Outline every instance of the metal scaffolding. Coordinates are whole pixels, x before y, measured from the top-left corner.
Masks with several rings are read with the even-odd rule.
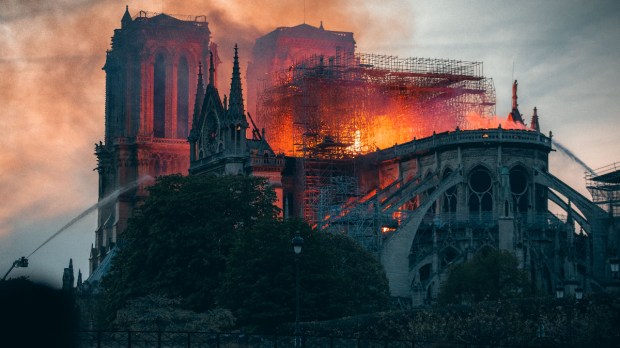
[[[620,163],[614,163],[591,172],[586,172],[585,176],[587,188],[591,194],[594,202],[610,213],[612,216],[616,217],[620,216]]]
[[[482,116],[492,116],[495,112],[495,93],[492,80],[484,77],[482,63],[440,59],[412,58],[403,59],[393,56],[339,52],[334,56],[314,55],[301,60],[288,68],[272,74],[269,79],[264,80],[259,94],[258,111],[260,115],[260,126],[266,129],[268,139],[274,150],[296,157],[345,158],[374,151],[378,148],[384,148],[438,132],[467,127],[465,117],[471,113]]]
[[[482,63],[441,59],[409,58],[403,59],[393,56],[337,51],[335,56],[313,55],[300,60],[286,69],[276,72],[259,82],[258,104],[259,126],[264,128],[267,140],[275,152],[302,159],[304,177],[297,180],[303,184],[302,208],[304,219],[322,229],[338,208],[365,194],[356,185],[345,185],[344,182],[357,182],[354,157],[439,132],[467,127],[466,116],[471,113],[484,117],[495,114],[495,93],[492,80],[484,77]],[[365,219],[362,224],[359,219],[351,222],[369,226],[348,226],[354,230],[364,230],[377,223]]]

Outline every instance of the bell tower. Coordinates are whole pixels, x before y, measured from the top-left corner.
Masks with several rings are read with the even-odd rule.
[[[95,244],[91,251],[90,266],[91,273],[95,270],[126,227],[127,221],[136,205],[146,197],[148,186],[156,176],[176,173],[187,174],[189,166],[189,145],[187,140],[192,119],[197,88],[195,82],[200,65],[210,68],[208,58],[211,51],[216,51],[215,45],[210,42],[210,32],[204,15],[182,20],[165,14],[152,15],[143,11],[132,17],[127,7],[121,21],[121,28],[114,30],[110,49],[106,52],[106,61],[103,69],[106,75],[105,122],[105,140],[95,145],[95,154],[98,160],[99,186],[99,202],[115,193],[122,192],[117,198],[99,208]]]

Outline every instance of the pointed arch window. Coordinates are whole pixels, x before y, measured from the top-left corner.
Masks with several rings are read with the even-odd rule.
[[[177,72],[177,138],[185,138],[189,135],[188,131],[189,119],[189,68],[187,60],[185,57],[181,57],[179,61]]]
[[[153,136],[156,137],[161,138],[165,137],[166,113],[166,69],[165,60],[163,54],[158,54],[155,61],[154,72],[153,99]]]
[[[518,166],[511,169],[509,176],[511,192],[513,197],[513,206],[515,211],[521,213],[526,213],[528,210],[530,205],[529,200],[529,190],[528,175],[526,169],[520,166]]]
[[[442,212],[447,213],[452,213],[452,214],[456,212],[457,202],[457,187],[453,186],[446,190],[444,194],[442,208]],[[443,178],[444,180],[450,176],[453,171],[449,167],[444,173]]]
[[[481,219],[485,214],[483,213],[493,212],[493,182],[489,171],[483,168],[476,168],[471,173],[468,184],[470,191],[468,202],[470,214],[470,218],[476,215]]]

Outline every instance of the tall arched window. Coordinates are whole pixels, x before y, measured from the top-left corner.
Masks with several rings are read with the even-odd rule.
[[[483,213],[493,211],[493,201],[492,197],[493,193],[493,182],[490,173],[484,167],[478,167],[471,172],[469,179],[469,184],[470,194],[468,198],[468,202],[470,214],[470,217],[475,217],[476,214],[481,218],[483,217]],[[471,215],[473,212],[475,215]]]
[[[189,108],[189,69],[187,61],[185,57],[181,57],[178,65],[177,74],[177,138],[185,138],[189,135],[188,130]]]
[[[154,69],[154,79],[153,98],[154,102],[153,109],[153,136],[161,138],[165,137],[166,113],[166,69],[164,56],[160,54],[156,57]]]
[[[443,201],[442,212],[447,213],[455,213],[457,205],[457,187],[453,186],[446,190],[444,194]],[[449,168],[445,170],[443,177],[444,180],[452,174],[452,170]]]
[[[511,192],[513,196],[513,205],[516,212],[522,213],[526,213],[529,208],[529,196],[528,187],[529,189],[528,176],[527,171],[522,166],[516,166],[510,170],[509,178],[510,182]]]

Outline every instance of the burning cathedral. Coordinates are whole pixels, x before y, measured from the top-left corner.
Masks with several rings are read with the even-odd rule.
[[[245,48],[221,47],[223,59],[234,62],[232,72],[219,71],[220,56],[204,17],[184,18],[141,12],[132,17],[127,9],[106,56],[105,139],[94,147],[98,162],[100,199],[117,190],[129,186],[115,201],[99,209],[95,242],[91,250],[89,284],[95,284],[105,272],[131,212],[145,197],[152,177],[174,173],[194,175],[254,175],[267,178],[274,189],[284,218],[291,216],[303,217],[318,233],[343,233],[352,237],[381,260],[389,281],[391,295],[415,306],[432,303],[452,264],[464,262],[486,248],[511,251],[541,290],[551,295],[560,290],[568,295],[619,289],[618,270],[620,244],[618,190],[620,171],[613,167],[587,177],[593,200],[585,197],[549,172],[549,156],[554,146],[551,133],[542,133],[536,107],[528,124],[518,108],[516,80],[513,86],[512,107],[507,121],[494,124],[495,94],[492,80],[482,75],[482,63],[440,59],[406,58],[356,52],[353,34],[305,24],[279,28],[257,39],[248,65],[244,93],[239,55],[251,55]],[[221,98],[216,81],[218,73],[231,74],[230,90]],[[550,213],[550,201],[563,212]]]

